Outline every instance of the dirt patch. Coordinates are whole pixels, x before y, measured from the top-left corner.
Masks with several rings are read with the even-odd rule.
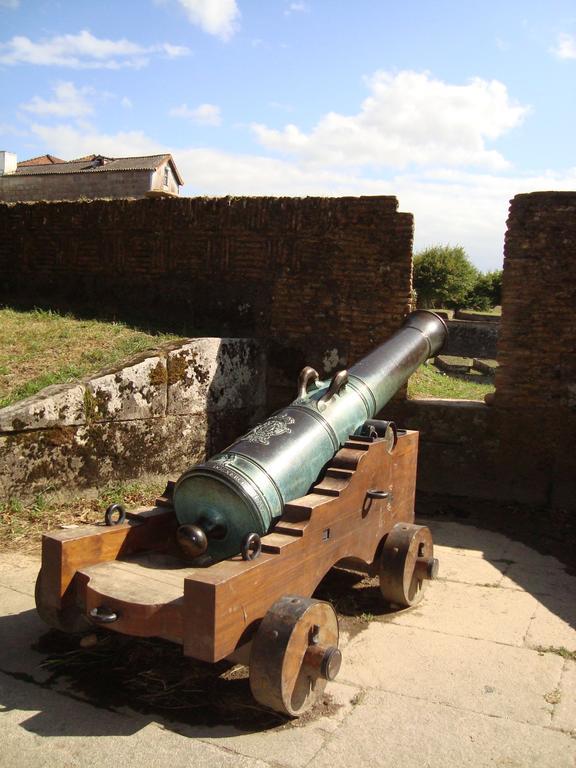
[[[126,707],[144,714],[159,716],[167,721],[194,726],[230,725],[245,733],[300,726],[337,711],[339,707],[329,695],[324,695],[302,719],[293,720],[260,705],[253,699],[250,691],[247,667],[224,662],[213,665],[195,661],[184,657],[180,646],[160,639],[133,638],[111,633],[98,633],[95,646],[84,648],[80,647],[78,636],[65,635],[52,629],[40,638],[34,647],[36,651],[48,655],[40,665],[51,673],[44,687],[54,687],[63,681],[72,692],[97,707],[114,711]]]
[[[378,577],[354,571],[334,568],[325,577],[314,594],[315,598],[328,601],[334,606],[337,612],[340,628],[353,637],[363,630],[373,621],[384,621],[397,613],[397,609],[385,602],[380,591]]]

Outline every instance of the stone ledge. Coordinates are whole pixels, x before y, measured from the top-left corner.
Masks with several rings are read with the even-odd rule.
[[[45,388],[35,395],[0,410],[0,432],[16,432],[62,426],[74,426],[86,423],[85,402],[86,387],[81,383],[53,385]]]

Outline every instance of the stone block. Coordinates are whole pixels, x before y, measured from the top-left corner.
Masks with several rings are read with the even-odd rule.
[[[483,322],[500,323],[501,319],[501,314],[493,314],[471,310],[457,310],[455,313],[455,318],[459,320],[478,321]]]
[[[168,383],[167,414],[174,415],[200,413],[206,410],[210,412],[250,407],[257,408],[265,402],[265,370],[262,352],[259,344],[253,340],[240,339],[200,338],[167,353]]]
[[[440,355],[435,358],[434,363],[439,369],[448,373],[469,373],[471,367],[473,362],[471,358],[445,355]]]
[[[141,419],[164,415],[166,410],[166,389],[167,373],[164,359],[158,355],[138,357],[119,370],[107,370],[86,381],[88,415],[91,421],[107,421],[112,420],[121,421]]]
[[[62,426],[74,426],[84,424],[86,419],[85,408],[85,386],[79,383],[56,385],[47,387],[37,394],[0,410],[0,432],[16,432]]]
[[[193,418],[187,417],[100,422],[95,422],[82,426],[39,430],[0,437],[0,497],[28,498],[38,493],[50,490],[97,487],[110,482],[134,479],[145,473],[173,479],[189,466],[204,459],[211,428],[204,414]]]
[[[497,360],[474,358],[472,364],[472,368],[485,375],[495,376],[498,365]]]

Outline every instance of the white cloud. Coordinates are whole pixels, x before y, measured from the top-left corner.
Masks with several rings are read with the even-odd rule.
[[[66,124],[52,125],[44,125],[35,123],[30,126],[30,132],[41,141],[45,152],[67,159],[78,157],[93,153],[114,157],[159,154],[169,151],[165,146],[146,136],[143,131],[122,131],[116,134],[104,134],[100,132],[93,126],[88,124],[78,127]]]
[[[78,88],[71,82],[60,82],[52,89],[54,93],[54,99],[48,100],[35,95],[29,102],[20,105],[21,109],[36,115],[79,118],[92,114],[94,110],[92,104],[88,99],[94,96],[94,90],[87,86]]]
[[[359,114],[349,116],[331,112],[322,117],[310,133],[303,132],[295,125],[290,124],[280,131],[257,124],[252,127],[261,144],[269,149],[291,154],[309,163],[333,166],[362,166],[402,168],[412,165],[424,166],[437,164],[455,166],[473,165],[499,169],[505,168],[507,163],[500,153],[486,148],[486,141],[496,139],[521,122],[528,110],[510,99],[505,85],[497,81],[488,81],[476,78],[465,85],[452,85],[433,78],[427,73],[404,71],[394,74],[378,71],[367,82],[372,94],[362,103]]]
[[[185,46],[181,46],[173,45],[168,43],[164,43],[159,46],[155,46],[152,48],[164,52],[168,58],[178,58],[184,56],[190,55],[190,49]]]
[[[171,58],[188,54],[189,50],[181,46],[176,46],[166,43],[145,47],[126,39],[112,40],[97,38],[88,31],[84,30],[77,34],[62,35],[35,42],[24,36],[15,36],[6,43],[0,43],[0,64],[8,65],[31,64],[41,66],[57,66],[78,69],[118,69],[122,67],[140,68],[147,65],[150,55],[164,55]]]
[[[180,4],[185,10],[191,23],[200,27],[206,32],[226,40],[230,39],[236,31],[240,14],[236,0],[178,0]]]
[[[288,16],[294,13],[305,13],[309,12],[309,6],[304,2],[291,2],[285,10],[284,15]]]
[[[558,37],[556,46],[552,49],[552,53],[561,59],[576,59],[576,37],[568,34],[560,34]]]
[[[26,131],[17,128],[12,124],[0,122],[0,135],[5,135],[24,136],[26,135]]]
[[[204,125],[217,126],[221,125],[222,121],[220,108],[216,105],[205,103],[193,109],[189,108],[185,103],[170,110],[169,115],[173,117],[181,117],[190,120],[199,125]]]
[[[10,9],[14,9],[18,8],[20,4],[20,0],[0,0],[0,7],[5,7]]]
[[[128,97],[125,96],[120,99],[121,106],[127,109],[131,109],[133,107],[133,103],[132,102]]]

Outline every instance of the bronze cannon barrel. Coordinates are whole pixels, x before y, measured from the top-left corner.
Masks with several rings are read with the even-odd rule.
[[[407,316],[401,328],[386,341],[348,370],[339,372],[329,381],[320,381],[314,369],[305,368],[300,375],[298,398],[277,412],[211,459],[184,472],[177,482],[174,491],[174,506],[180,525],[194,528],[193,548],[204,553],[206,562],[213,562],[239,553],[244,539],[248,533],[265,534],[281,514],[286,503],[307,493],[327,464],[351,434],[359,433],[366,421],[374,418],[422,362],[438,353],[447,338],[447,326],[437,314],[420,309]]]

